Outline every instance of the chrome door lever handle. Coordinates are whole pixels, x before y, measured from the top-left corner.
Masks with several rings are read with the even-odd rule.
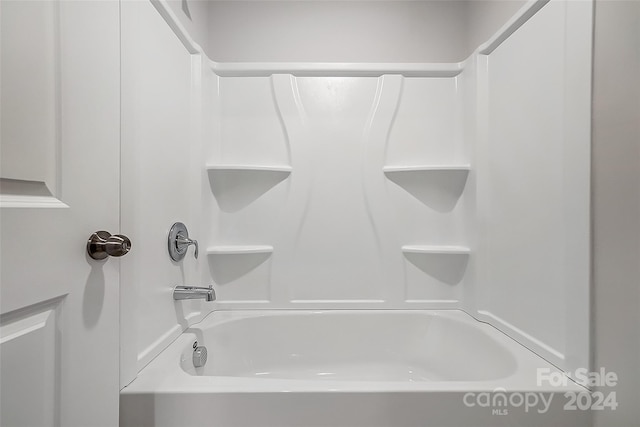
[[[126,235],[110,235],[112,234],[104,230],[95,232],[91,235],[87,243],[87,251],[90,257],[97,260],[103,260],[109,256],[120,257],[128,253],[131,248],[131,241]]]

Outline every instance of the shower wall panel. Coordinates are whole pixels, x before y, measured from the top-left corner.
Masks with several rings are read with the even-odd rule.
[[[172,224],[177,221],[185,222],[193,238],[200,238],[201,137],[199,127],[201,89],[200,85],[201,63],[200,57],[189,52],[149,2],[123,2],[121,11],[122,27],[122,139],[121,230],[132,239],[132,250],[121,262],[121,386],[128,384],[140,370],[192,322],[197,321],[201,312],[201,301],[172,301],[172,288],[179,284],[200,285],[199,262],[194,258],[192,248],[182,262],[172,262],[167,251],[167,233]]]
[[[212,124],[219,120],[219,130],[209,145],[208,164],[215,216],[208,225],[211,230],[209,258],[210,273],[219,287],[219,306],[246,307],[259,304],[271,307],[457,307],[462,296],[467,260],[464,186],[468,170],[464,144],[462,96],[457,77],[438,78],[386,75],[379,77],[297,77],[286,73],[267,77],[219,77],[216,102],[219,116],[210,118]]]
[[[476,146],[479,249],[478,254],[477,307],[480,316],[563,368],[588,367],[589,299],[590,122],[591,2],[552,1],[488,55],[479,55],[479,86],[487,89],[479,96],[478,112],[481,125]]]

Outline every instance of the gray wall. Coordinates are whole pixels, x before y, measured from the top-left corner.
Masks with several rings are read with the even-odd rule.
[[[637,80],[640,75],[640,1],[611,1],[597,0],[595,10],[594,74],[593,91],[593,277],[595,365],[617,373],[620,379],[615,391],[620,405],[615,411],[594,411],[594,424],[598,427],[628,427],[640,425],[640,290],[640,85]]]
[[[452,1],[214,1],[209,4],[209,39],[207,53],[212,60],[224,62],[279,62],[296,61],[327,62],[454,62],[463,60],[477,47],[497,31],[526,1],[522,0],[489,1],[485,0]]]
[[[466,49],[469,54],[475,50],[479,45],[487,41],[500,28],[522,7],[528,2],[525,0],[469,0],[464,2],[467,8],[466,34],[467,44]]]

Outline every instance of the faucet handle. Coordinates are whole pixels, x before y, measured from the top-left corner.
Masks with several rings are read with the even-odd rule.
[[[172,226],[169,232],[168,239],[168,249],[171,259],[175,261],[181,261],[185,256],[190,245],[195,246],[195,258],[198,259],[198,244],[197,240],[189,238],[189,233],[185,225],[180,222],[176,222]]]
[[[194,253],[196,260],[198,257],[199,248],[198,245],[198,241],[194,239],[191,239],[186,236],[181,235],[183,234],[178,234],[176,237],[176,246],[178,250],[179,251],[183,250],[186,251],[190,245],[194,245],[195,247],[195,255]]]

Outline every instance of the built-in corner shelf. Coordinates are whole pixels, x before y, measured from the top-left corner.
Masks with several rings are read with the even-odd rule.
[[[273,252],[273,247],[269,245],[228,245],[224,246],[212,246],[207,249],[207,255],[237,255],[260,254],[267,254]]]
[[[278,172],[287,174],[287,175],[291,173],[293,167],[282,165],[265,165],[243,164],[207,164],[207,171],[215,171],[220,173],[224,173],[226,172],[230,173],[237,172]]]
[[[385,173],[403,172],[426,173],[450,172],[467,174],[470,169],[470,165],[464,164],[462,165],[409,165],[387,166],[383,167],[383,172]]]
[[[470,253],[470,249],[468,247],[458,246],[450,246],[428,245],[406,245],[402,247],[402,253],[421,254],[431,254],[454,255],[467,255]]]
[[[390,165],[383,167],[383,172],[387,178],[402,188],[424,204],[440,212],[447,212],[453,209],[464,189],[470,169],[469,164],[452,164],[450,165]]]
[[[285,165],[227,164],[207,164],[207,168],[211,188],[221,209],[227,212],[234,212],[246,206],[257,199],[276,185],[288,178],[292,171],[292,167]]]

